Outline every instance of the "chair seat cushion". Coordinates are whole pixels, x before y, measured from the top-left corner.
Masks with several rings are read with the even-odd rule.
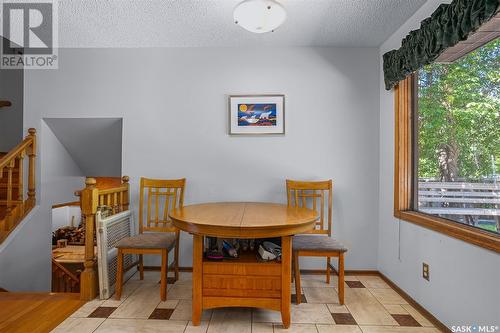
[[[347,248],[343,244],[331,237],[324,235],[297,235],[292,237],[292,249],[295,251],[299,250],[308,251],[331,251],[346,252]]]
[[[117,243],[116,248],[127,248],[160,249],[166,249],[170,250],[175,246],[176,238],[176,234],[172,232],[163,232],[159,233],[146,233],[140,234],[133,236],[124,238]]]

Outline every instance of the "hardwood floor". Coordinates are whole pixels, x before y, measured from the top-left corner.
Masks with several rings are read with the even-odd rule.
[[[75,311],[82,306],[85,302],[80,301],[79,294],[59,293],[18,293],[2,292],[0,295],[0,332],[5,333],[24,333],[28,332],[35,333],[49,332],[63,321]]]

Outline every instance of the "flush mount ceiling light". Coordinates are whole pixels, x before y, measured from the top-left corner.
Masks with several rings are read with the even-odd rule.
[[[283,6],[274,0],[247,0],[240,3],[235,9],[233,15],[235,23],[247,30],[254,33],[264,33],[273,31],[281,25],[286,20],[286,12]]]

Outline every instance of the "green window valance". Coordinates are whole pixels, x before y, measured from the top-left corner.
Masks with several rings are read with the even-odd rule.
[[[466,40],[469,34],[477,30],[481,25],[489,20],[496,15],[500,8],[500,0],[454,0],[451,4],[441,4],[436,11],[428,18],[421,22],[420,29],[412,31],[403,39],[401,47],[397,50],[393,50],[388,52],[383,55],[383,65],[385,84],[387,91],[408,75],[425,65],[429,64],[436,60],[445,49],[454,45],[461,41]]]

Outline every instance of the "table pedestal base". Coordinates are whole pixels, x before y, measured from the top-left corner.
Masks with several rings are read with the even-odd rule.
[[[282,262],[258,262],[255,253],[243,255],[239,259],[219,261],[203,261],[203,235],[193,235],[193,290],[192,321],[194,326],[200,325],[202,310],[221,307],[249,307],[264,308],[281,312],[283,326],[287,329],[290,325],[291,288],[291,236],[282,236]]]

